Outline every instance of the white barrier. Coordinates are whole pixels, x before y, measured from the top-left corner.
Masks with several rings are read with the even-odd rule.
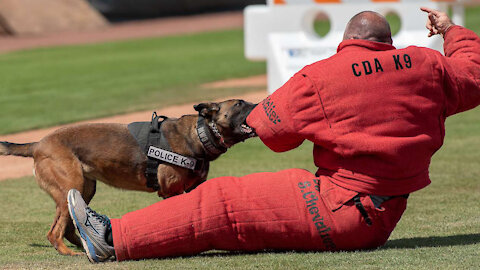
[[[448,9],[448,4],[436,1],[420,0],[404,0],[400,1],[380,0],[269,0],[267,5],[257,5],[249,6],[244,10],[245,20],[245,56],[251,60],[267,60],[268,91],[271,93],[280,87],[296,72],[305,66],[333,55],[342,39],[345,27],[351,17],[364,10],[372,10],[384,15],[391,13],[397,14],[402,22],[399,31],[393,38],[396,48],[402,48],[412,45],[427,47],[442,51],[443,39],[438,36],[427,38],[428,32],[425,27],[426,16],[418,7],[424,6],[444,11]],[[313,27],[315,18],[319,13],[327,16],[330,21],[330,30],[326,36],[321,37],[316,34]],[[453,20],[458,24],[463,24],[463,6],[457,3],[453,10]]]

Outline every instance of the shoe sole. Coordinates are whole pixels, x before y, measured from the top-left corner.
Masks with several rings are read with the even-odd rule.
[[[69,191],[68,194],[67,198],[68,204],[68,208],[70,215],[72,218],[74,222],[73,222],[75,227],[79,232],[82,243],[85,248],[85,246],[87,247],[85,250],[87,254],[87,257],[91,263],[94,263],[99,262],[96,255],[92,241],[89,238],[80,226],[77,226],[78,221],[74,211],[73,209],[75,205],[75,200],[73,194],[73,192]],[[91,255],[93,254],[94,256]]]

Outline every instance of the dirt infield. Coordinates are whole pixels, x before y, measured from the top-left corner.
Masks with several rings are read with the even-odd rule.
[[[0,38],[0,53],[32,48],[79,44],[85,44],[119,40],[133,39],[191,33],[220,30],[235,29],[240,29],[243,25],[243,15],[241,11],[227,12],[186,16],[173,17],[130,22],[113,24],[101,30],[86,32],[67,32],[41,36],[17,37],[5,36]]]
[[[33,161],[31,158],[16,157],[10,156],[0,156],[0,181],[3,180],[32,175]],[[50,128],[23,132],[14,134],[4,135],[0,135],[0,141],[5,141],[21,143],[37,141],[56,129],[74,124],[69,124]],[[138,121],[150,121],[152,110],[103,118],[80,122],[81,123],[128,123]],[[204,86],[214,88],[217,87],[225,87],[230,85],[249,86],[266,86],[266,77],[263,75],[242,79],[237,79],[213,83]],[[156,110],[158,114],[165,115],[171,117],[177,117],[186,114],[192,114],[196,113],[193,108],[194,103],[190,103],[178,106],[174,106]],[[221,100],[233,98],[238,98],[257,103],[267,96],[266,91],[261,91],[248,94],[223,98]]]

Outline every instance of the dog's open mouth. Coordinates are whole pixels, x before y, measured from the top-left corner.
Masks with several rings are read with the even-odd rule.
[[[249,137],[253,137],[257,135],[256,134],[253,129],[246,124],[245,123],[241,125],[241,131],[244,135],[245,134],[249,135]]]

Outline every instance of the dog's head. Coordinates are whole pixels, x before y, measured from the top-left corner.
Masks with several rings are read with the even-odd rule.
[[[193,107],[200,115],[206,119],[207,123],[214,123],[220,133],[223,137],[226,145],[229,147],[248,138],[256,136],[254,130],[246,124],[246,118],[256,105],[252,103],[243,100],[233,99],[217,103],[201,103]]]

